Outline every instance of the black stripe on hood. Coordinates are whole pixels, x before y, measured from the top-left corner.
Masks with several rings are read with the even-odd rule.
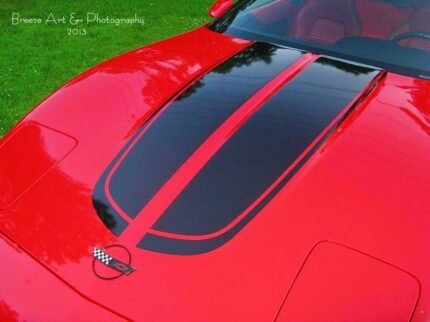
[[[196,236],[216,233],[232,222],[275,182],[347,106],[359,93],[363,91],[379,72],[372,69],[321,57],[288,83],[251,117],[213,157],[153,226],[156,231],[183,235],[185,239],[176,239],[159,236],[156,232],[146,235],[138,246],[152,251],[175,254],[195,254],[209,251],[224,244],[246,225],[273,197],[290,179],[293,175],[312,154],[308,153],[305,157],[260,204],[229,230],[214,238],[197,240],[187,240],[186,236]],[[324,140],[313,148],[314,152]]]
[[[160,114],[158,118],[136,142],[130,143],[131,149],[112,176],[109,188],[112,197],[128,217],[134,218],[163,185],[204,141],[231,115],[260,89],[289,66],[300,58],[304,54],[299,51],[262,43],[256,43],[231,58],[200,79]],[[127,223],[114,209],[106,197],[105,184],[109,173],[123,153],[122,151],[117,157],[98,182],[94,191],[93,202],[98,215],[108,228],[118,236],[126,228]],[[133,137],[139,136],[145,127]]]

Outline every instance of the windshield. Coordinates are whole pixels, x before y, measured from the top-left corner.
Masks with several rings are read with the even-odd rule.
[[[242,0],[237,3],[233,9],[209,26],[212,30],[248,40],[274,43],[318,53],[355,61],[385,69],[392,72],[423,78],[430,79],[430,0]]]

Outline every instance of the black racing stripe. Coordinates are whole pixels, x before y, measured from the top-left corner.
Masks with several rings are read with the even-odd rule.
[[[286,85],[252,116],[214,156],[155,224],[152,228],[164,232],[187,235],[202,235],[214,233],[225,227],[255,201],[305,150],[312,142],[373,79],[379,73],[375,70],[326,58],[320,58]]]
[[[98,216],[108,229],[112,231],[116,236],[120,236],[120,235],[125,229],[128,225],[127,221],[117,212],[111,204],[107,197],[105,193],[105,186],[108,175],[120,158],[121,156],[128,148],[134,140],[139,134],[139,130],[138,132],[134,134],[124,146],[105,171],[101,177],[98,181],[94,189],[92,201],[93,201],[93,206]]]
[[[343,121],[361,100],[369,94],[373,90],[373,86],[361,97],[337,123],[332,126],[329,130],[300,161],[274,188],[256,207],[251,210],[249,214],[240,220],[233,228],[222,234],[214,238],[199,240],[189,240],[169,238],[149,233],[139,242],[138,247],[151,251],[162,253],[180,255],[195,255],[211,251],[225,244],[232,238],[252,220],[286,185],[309,159],[321,146],[333,132]],[[368,71],[369,81],[377,75],[377,71]],[[362,70],[363,74],[368,73],[364,70]],[[365,87],[363,83],[363,88]]]
[[[168,179],[187,159],[234,111],[248,100],[252,95],[286,68],[301,57],[301,52],[272,45],[259,43],[251,46],[224,63],[202,78],[167,108],[133,147],[113,175],[110,184],[110,192],[117,203],[131,218],[135,218],[138,213]]]
[[[172,103],[168,110],[173,112],[166,113],[157,120],[163,122],[165,129],[158,124],[148,137],[146,133],[139,143],[133,149],[133,153],[124,165],[120,167],[120,175],[115,175],[111,186],[113,195],[123,209],[132,213],[131,217],[135,216],[138,212],[163,183],[181,164],[192,153],[194,148],[210,134],[209,128],[203,127],[210,125],[214,128],[220,123],[240,105],[285,68],[301,57],[301,52],[263,43],[259,43],[249,47],[225,62],[204,77],[182,95],[176,102]],[[105,171],[95,186],[93,196],[93,205],[102,222],[118,237],[127,226],[126,222],[110,203],[105,192],[105,186],[108,175],[118,161],[135,140],[148,125],[146,124],[138,131],[132,137]],[[156,154],[151,155],[151,151]]]
[[[93,198],[93,206],[99,218],[101,219],[105,226],[117,236],[118,236],[127,228],[128,224],[126,220],[121,217],[113,207],[112,207],[104,194],[102,194],[96,199]]]
[[[195,255],[205,253],[213,250],[223,245],[231,239],[253,219],[274,197],[289,181],[323,143],[332,132],[336,126],[334,126],[312,149],[286,176],[257,206],[250,211],[250,213],[241,220],[233,228],[222,234],[214,238],[201,240],[191,240],[168,238],[150,233],[146,234],[143,239],[139,242],[138,247],[155,252],[178,255]]]

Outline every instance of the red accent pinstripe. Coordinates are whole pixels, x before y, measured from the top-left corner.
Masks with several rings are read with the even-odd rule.
[[[327,133],[331,128],[345,116],[348,111],[357,101],[360,97],[381,80],[385,73],[382,73],[376,78],[347,105],[342,111],[313,141],[306,149],[286,170],[277,180],[244,211],[228,225],[221,229],[215,232],[210,234],[194,236],[170,233],[152,229],[148,230],[151,234],[174,239],[195,240],[202,240],[211,239],[221,235],[228,231],[232,228],[245,217],[288,175],[296,166],[315,146]]]
[[[251,116],[273,95],[289,81],[310,64],[320,57],[317,55],[307,54],[287,68],[271,81],[262,88],[251,98],[234,112],[189,158],[165,184],[140,212],[137,216],[132,225],[128,226],[123,234],[127,235],[127,241],[130,241],[130,245],[135,245],[142,239],[142,232],[149,231],[153,232],[151,228],[158,219],[190,182],[222,146],[242,125]],[[182,238],[189,238],[189,236],[182,236]],[[247,214],[241,214],[242,217]],[[161,232],[154,232],[160,234]]]

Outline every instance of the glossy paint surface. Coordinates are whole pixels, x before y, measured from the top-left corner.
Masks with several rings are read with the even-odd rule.
[[[209,11],[210,16],[214,18],[218,18],[220,17],[232,7],[233,7],[234,3],[232,0],[217,0],[212,6]]]
[[[301,52],[264,44],[255,44],[229,59],[199,80],[159,113],[135,135],[107,170],[96,186],[94,197],[94,203],[99,214],[107,226],[118,236],[128,225],[129,220],[135,218],[149,201],[165,183],[205,140],[241,106],[266,84],[302,56]]]
[[[140,244],[146,249],[176,254],[198,253],[214,249],[226,242],[242,229],[258,212],[262,204],[254,202],[270,194],[280,180],[285,185],[288,181],[283,180],[294,163],[330,124],[369,84],[380,71],[337,62],[329,59],[321,58],[311,64],[282,88],[267,102],[258,109],[229,139],[193,179],[154,225],[151,233],[158,236],[158,244],[155,236],[151,236],[150,242],[145,237]],[[170,237],[175,239],[169,242],[161,239]]]
[[[28,256],[25,252],[2,235],[0,235],[0,260],[3,264],[0,276],[1,293],[0,304],[0,319],[2,322],[23,321],[57,321],[63,319],[69,321],[82,321],[83,317],[82,313],[87,313],[91,312],[91,319],[94,321],[126,321],[127,319],[108,310],[101,307],[73,290],[60,279],[40,265],[37,261]],[[21,267],[26,269],[18,269]]]
[[[280,313],[275,321],[346,321],[350,320],[359,321],[409,321],[415,308],[420,291],[419,283],[413,276],[395,267],[371,257],[340,245],[328,242],[321,242],[312,250],[288,295]]]
[[[76,140],[71,137],[45,127],[30,123],[23,126],[0,145],[0,173],[2,192],[0,195],[0,209],[5,209],[18,199],[47,173],[52,168],[73,150],[77,143]],[[20,159],[11,158],[12,155],[22,155]],[[31,157],[31,162],[28,161]],[[20,169],[20,171],[15,170]]]
[[[333,241],[386,263],[405,272],[407,278],[392,275],[400,282],[384,288],[385,283],[368,283],[365,294],[351,312],[362,307],[365,300],[372,307],[374,299],[367,295],[382,291],[408,295],[405,312],[411,310],[412,321],[428,321],[430,317],[430,241],[429,201],[430,187],[430,82],[387,73],[382,75],[360,94],[353,110],[327,137],[284,187],[277,192],[253,220],[225,245],[204,255],[184,256],[161,254],[137,248],[143,231],[149,231],[166,205],[177,194],[167,191],[164,198],[154,199],[151,206],[129,234],[116,237],[100,220],[93,206],[92,195],[98,179],[129,140],[149,118],[187,85],[251,44],[202,29],[118,57],[83,74],[48,98],[6,136],[5,141],[28,122],[40,124],[75,138],[79,142],[71,153],[46,174],[42,179],[8,208],[0,211],[0,230],[26,251],[19,256],[12,246],[2,246],[2,260],[12,265],[14,275],[25,277],[48,269],[70,288],[99,306],[80,306],[81,316],[95,319],[102,306],[134,320],[155,321],[273,321],[284,306],[288,312],[288,293],[305,306],[316,298],[303,299],[298,292],[309,290],[313,270],[322,267],[334,268],[329,259],[337,254],[331,250],[309,267],[304,264],[315,246],[325,240]],[[240,111],[211,142],[218,147],[224,144],[227,130],[240,128],[249,115],[283,87],[312,65],[319,56],[308,54],[289,67],[248,101]],[[115,243],[122,244],[130,250],[136,271],[131,275],[107,282],[99,279],[91,272],[93,246],[103,247]],[[29,301],[21,307],[16,300],[16,293],[0,290],[0,314],[31,316],[39,307],[37,301]],[[187,164],[187,171],[172,179],[186,187],[188,171],[196,172],[197,162]],[[43,284],[45,296],[55,301],[57,284],[49,281]],[[63,317],[64,311],[60,305],[52,305],[51,316]],[[337,272],[343,280],[351,280],[351,269]],[[28,262],[28,253],[42,264],[34,268]],[[409,275],[414,276],[419,286],[411,286]],[[8,159],[20,159],[21,155],[9,154]],[[15,287],[25,289],[17,280]],[[322,303],[328,301],[322,293]]]

